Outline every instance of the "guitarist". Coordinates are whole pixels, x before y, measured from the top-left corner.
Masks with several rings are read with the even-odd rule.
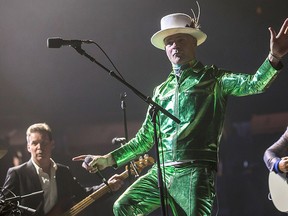
[[[52,151],[54,147],[54,142],[51,129],[46,123],[37,123],[32,125],[28,128],[26,133],[27,145],[27,150],[31,155],[31,159],[27,162],[21,165],[9,169],[7,173],[5,182],[2,191],[6,199],[13,194],[19,196],[30,194],[34,192],[43,191],[43,193],[41,194],[25,197],[19,201],[22,206],[37,210],[35,215],[41,216],[45,215],[54,216],[59,215],[71,205],[66,202],[61,202],[60,206],[64,209],[62,210],[56,209],[58,202],[66,200],[72,201],[72,197],[79,200],[98,189],[100,186],[85,187],[81,186],[74,176],[73,176],[68,167],[55,162],[51,159]],[[119,189],[123,183],[120,175],[116,174],[107,181],[112,191],[115,191]],[[31,216],[31,212],[25,211],[27,214]]]
[[[276,173],[287,173],[288,171],[288,127],[286,130],[278,140],[265,151],[264,156],[264,161],[267,167],[270,171],[274,171]]]

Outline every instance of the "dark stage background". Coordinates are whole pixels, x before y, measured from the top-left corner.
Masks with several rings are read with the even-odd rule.
[[[151,0],[145,1],[125,0],[1,0],[0,5],[0,130],[1,148],[7,148],[8,152],[0,161],[0,185],[3,185],[7,168],[30,158],[26,153],[25,130],[31,123],[46,122],[53,128],[57,147],[54,153],[54,159],[70,166],[74,174],[83,185],[99,184],[101,180],[95,175],[91,175],[81,168],[80,163],[72,162],[71,157],[81,154],[104,154],[116,148],[110,141],[115,137],[124,137],[123,111],[120,106],[120,94],[126,92],[127,118],[129,139],[133,136],[140,127],[148,105],[140,99],[130,90],[112,77],[104,70],[68,46],[57,49],[48,49],[46,45],[47,38],[58,37],[65,39],[87,39],[95,41],[103,48],[128,82],[145,94],[151,96],[154,87],[166,78],[172,68],[163,51],[155,49],[150,42],[150,38],[160,27],[160,19],[169,13],[180,12],[191,14],[191,8],[197,11],[196,2],[189,0]],[[227,115],[220,153],[220,162],[217,185],[218,189],[218,201],[215,205],[215,216],[218,208],[218,216],[258,216],[285,215],[276,210],[271,201],[267,200],[268,192],[268,172],[262,160],[264,150],[278,139],[287,126],[288,118],[287,84],[288,76],[287,66],[288,60],[287,55],[283,62],[285,67],[268,90],[263,94],[239,98],[231,97],[227,110]],[[200,23],[204,32],[208,34],[208,40],[197,50],[197,57],[205,64],[214,64],[219,67],[252,74],[268,55],[270,34],[267,27],[272,26],[277,32],[287,16],[288,0],[244,0],[240,1],[222,0],[199,0],[201,8]],[[132,181],[127,180],[124,188],[118,192],[94,203],[86,210],[84,215],[112,215],[112,203]],[[109,69],[115,70],[96,46],[85,44],[81,47]],[[102,172],[108,178],[115,173],[121,173],[124,168],[116,170],[111,168]],[[162,215],[159,211],[151,215]],[[149,153],[154,156],[154,148]]]

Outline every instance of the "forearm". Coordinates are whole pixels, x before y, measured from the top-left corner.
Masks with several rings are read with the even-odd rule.
[[[280,160],[282,158],[288,155],[288,128],[283,135],[272,145],[265,151],[263,159],[267,167],[270,171],[272,171],[276,162]]]
[[[226,73],[222,78],[222,80],[223,88],[228,95],[241,96],[251,95],[261,93],[267,89],[272,82],[277,76],[279,68],[275,69],[267,58],[263,63],[258,69],[254,75],[251,75],[243,73]]]
[[[270,170],[268,171],[272,171],[274,170],[274,166],[276,162],[280,160],[280,158],[276,156],[274,152],[269,149],[267,149],[264,154],[264,155],[263,159],[266,165],[266,167]]]

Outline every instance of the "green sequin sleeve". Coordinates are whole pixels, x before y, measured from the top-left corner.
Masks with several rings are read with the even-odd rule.
[[[261,93],[267,89],[278,73],[277,69],[273,68],[268,59],[266,59],[262,65],[259,68],[256,73],[252,75],[240,73],[239,74],[235,73],[225,73],[221,78],[222,87],[226,93],[226,94],[230,95],[239,96],[243,96]]]

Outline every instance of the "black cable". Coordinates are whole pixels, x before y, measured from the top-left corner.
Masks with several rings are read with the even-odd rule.
[[[119,75],[124,81],[125,79],[124,78],[117,68],[113,62],[103,49],[102,49],[100,45],[93,41],[92,43],[96,45],[103,53],[109,61]]]

